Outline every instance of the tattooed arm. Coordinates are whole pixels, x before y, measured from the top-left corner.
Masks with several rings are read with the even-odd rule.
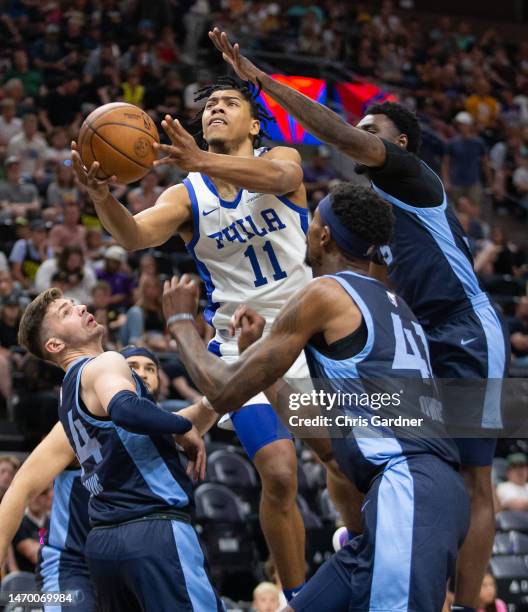
[[[235,363],[227,364],[207,351],[192,321],[179,321],[172,324],[169,329],[178,343],[180,355],[189,374],[197,386],[207,397],[218,413],[223,414],[237,409],[259,392],[269,387],[289,369],[313,334],[323,330],[332,317],[332,295],[329,290],[336,291],[335,282],[327,279],[316,279],[293,296],[282,309],[269,334],[248,348]],[[166,314],[185,311],[181,299],[182,287],[175,284],[170,288],[166,287],[164,293],[164,309]],[[174,302],[174,308],[169,303],[172,297]],[[325,317],[320,316],[324,309]]]
[[[232,45],[225,33],[215,28],[208,36],[222,54],[225,61],[231,65],[240,78],[251,81],[261,86],[263,91],[275,100],[285,109],[308,131],[321,140],[335,146],[348,156],[369,167],[378,167],[383,166],[386,156],[386,150],[382,141],[378,136],[354,127],[345,122],[335,113],[325,106],[314,101],[294,89],[275,80],[259,69],[245,57],[240,54],[239,44]]]

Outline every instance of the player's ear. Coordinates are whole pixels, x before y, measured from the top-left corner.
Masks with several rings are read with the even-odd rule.
[[[403,147],[401,148],[407,149],[408,143],[408,138],[406,134],[400,134],[397,141],[398,146]]]
[[[330,229],[327,225],[323,225],[321,231],[320,238],[319,236],[320,241],[320,245],[324,248],[326,248],[330,242],[332,238]]]
[[[56,355],[62,351],[65,347],[64,341],[60,339],[55,337],[50,337],[45,343],[44,347],[47,352],[53,354],[51,355]]]
[[[250,129],[250,135],[254,137],[258,135],[260,131],[260,123],[261,122],[256,119],[252,119]]]

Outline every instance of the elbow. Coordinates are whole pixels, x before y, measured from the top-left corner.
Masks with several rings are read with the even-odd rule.
[[[276,175],[272,185],[274,194],[282,196],[289,194],[297,190],[301,186],[303,178],[303,173],[301,168],[297,166],[295,169],[287,168],[280,168]]]

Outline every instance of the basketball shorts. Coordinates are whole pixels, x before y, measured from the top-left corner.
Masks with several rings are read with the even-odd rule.
[[[510,357],[510,343],[502,317],[486,297],[486,301],[473,309],[449,319],[431,329],[425,329],[429,345],[431,363],[434,376],[440,379],[486,379],[479,389],[471,388],[471,415],[476,414],[477,421],[474,425],[483,429],[499,429],[503,426],[502,417],[502,379],[507,376]],[[495,453],[496,439],[491,437],[481,437],[467,438],[454,436],[454,439],[459,449],[462,466],[490,466]],[[441,384],[442,400],[448,412],[450,404],[457,405],[460,401],[449,397],[450,384]],[[454,393],[458,390],[455,384]]]
[[[225,610],[211,583],[196,532],[191,525],[180,520],[146,517],[146,518],[106,527],[95,527],[88,535],[86,546],[86,558],[94,586],[99,612],[125,611],[130,612],[219,612]]]
[[[437,612],[442,609],[446,592],[446,584],[454,570],[458,550],[469,526],[469,498],[462,479],[452,466],[432,455],[415,455],[406,457],[399,457],[389,462],[383,472],[375,479],[366,495],[362,510],[364,531],[352,540],[325,563],[288,604],[297,612]]]
[[[248,456],[252,459],[259,450],[269,444],[281,439],[292,439],[291,434],[278,417],[264,393],[261,392],[249,400],[242,408],[221,418],[219,425],[228,428],[229,420]],[[227,363],[231,363],[237,360],[239,356],[236,338],[230,337],[228,333],[223,331],[217,331],[214,339],[210,341],[208,347],[209,351],[223,359]],[[283,378],[290,380],[295,379],[302,379],[304,383],[311,378],[304,353],[302,352]]]
[[[87,565],[83,556],[68,553],[49,546],[44,546],[41,550],[41,559],[38,569],[37,580],[41,593],[67,593],[73,595],[73,601],[64,606],[58,605],[44,605],[45,612],[96,612],[95,594]]]

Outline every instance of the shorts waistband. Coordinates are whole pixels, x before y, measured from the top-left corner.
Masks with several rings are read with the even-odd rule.
[[[467,302],[452,309],[446,314],[440,314],[436,317],[432,317],[422,324],[426,330],[449,322],[460,317],[471,313],[483,308],[487,308],[492,304],[487,293],[482,292],[468,299],[469,305]]]
[[[92,529],[99,529],[110,528],[139,522],[155,520],[175,520],[190,524],[191,522],[191,518],[189,513],[182,511],[171,511],[167,512],[158,512],[125,521],[113,523],[103,523],[91,521],[90,522]]]

